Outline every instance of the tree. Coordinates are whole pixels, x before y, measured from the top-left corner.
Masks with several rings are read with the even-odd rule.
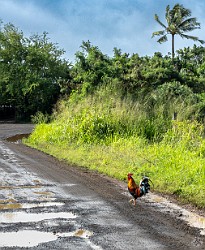
[[[189,36],[184,33],[189,32],[200,28],[200,24],[196,19],[191,17],[191,12],[190,10],[183,7],[183,5],[177,4],[176,4],[171,11],[169,4],[166,8],[166,12],[165,17],[167,22],[167,26],[160,21],[158,16],[159,15],[155,14],[155,19],[164,29],[164,30],[153,32],[152,37],[157,36],[161,36],[158,40],[157,42],[162,43],[167,41],[167,35],[171,33],[172,41],[172,59],[174,59],[174,41],[175,35],[179,35],[182,38],[190,39],[194,41],[197,41],[203,44],[205,42],[204,41],[195,36]]]
[[[18,31],[12,24],[6,24],[0,32],[0,71],[1,75],[0,82],[0,105],[10,105],[14,106],[15,100],[19,100],[23,96],[21,90],[22,89],[20,85],[22,73],[23,73],[23,66],[25,54],[25,40],[23,36],[23,33]]]
[[[25,38],[22,31],[19,31],[13,24],[5,24],[0,31],[0,72],[1,76],[0,81],[0,105],[4,106],[5,105],[15,108],[17,119],[27,119],[38,111],[45,113],[50,113],[60,94],[60,88],[59,81],[61,81],[67,77],[68,66],[68,62],[60,57],[64,54],[64,51],[60,49],[54,44],[50,42],[47,36],[47,32],[42,35],[34,35],[29,38]]]
[[[38,111],[45,113],[50,113],[60,94],[60,88],[59,81],[61,81],[67,77],[68,66],[68,62],[60,57],[63,55],[64,51],[58,48],[56,44],[49,42],[49,38],[47,37],[47,33],[44,32],[42,35],[34,35],[27,39],[26,54],[24,66],[24,70],[25,74],[23,80],[23,93],[25,97],[25,101],[28,102],[28,107],[26,110],[27,115],[30,115]],[[25,102],[22,104],[25,105]]]
[[[82,50],[76,53],[76,63],[72,69],[71,73],[73,78],[72,82],[77,86],[78,85],[78,89],[81,89],[82,94],[86,94],[93,91],[97,86],[102,85],[102,84],[104,80],[109,74],[109,63],[110,61],[107,55],[104,55],[97,46],[93,46],[90,41],[84,42],[86,41],[83,41],[81,46]]]

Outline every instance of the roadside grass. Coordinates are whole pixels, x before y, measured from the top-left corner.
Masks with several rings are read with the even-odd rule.
[[[182,146],[183,142],[176,144],[168,144],[166,140],[159,143],[148,144],[145,140],[137,137],[133,137],[128,139],[120,139],[108,145],[94,144],[83,144],[67,143],[61,144],[60,142],[56,143],[51,143],[47,140],[42,135],[49,131],[52,133],[49,127],[51,125],[44,125],[43,133],[39,124],[36,129],[29,139],[26,139],[25,143],[30,146],[34,147],[69,163],[88,168],[121,180],[126,180],[127,172],[133,172],[136,180],[139,181],[141,177],[145,175],[149,176],[154,184],[154,189],[155,191],[167,194],[173,194],[186,203],[191,203],[199,207],[204,208],[205,206],[205,160],[202,154],[202,145],[200,145],[196,151],[191,151]],[[42,138],[39,142],[33,138]]]
[[[34,147],[69,163],[88,168],[121,180],[126,181],[128,171],[133,173],[137,183],[144,175],[149,176],[154,184],[154,190],[162,193],[174,195],[184,202],[193,204],[201,208],[205,208],[205,141],[203,135],[203,126],[195,121],[173,121],[164,119],[163,115],[164,109],[161,104],[151,113],[147,114],[145,107],[138,103],[133,104],[130,100],[121,100],[118,98],[105,97],[103,91],[95,96],[85,98],[66,101],[61,101],[53,115],[52,120],[49,124],[42,123],[37,125],[34,131],[29,138],[24,140],[25,144]]]

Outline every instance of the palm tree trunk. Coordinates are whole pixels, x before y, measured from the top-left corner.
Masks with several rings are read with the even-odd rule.
[[[172,60],[174,60],[175,53],[173,52],[175,51],[174,48],[174,34],[172,34]]]

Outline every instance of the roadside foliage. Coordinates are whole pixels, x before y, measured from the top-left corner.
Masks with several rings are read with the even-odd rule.
[[[28,38],[24,36],[23,32],[18,29],[12,24],[5,24],[1,23],[0,38],[0,72],[1,76],[0,81],[0,107],[12,107],[15,111],[15,118],[17,121],[22,120],[29,120],[29,117],[38,111],[45,113],[51,113],[53,105],[55,104],[60,95],[59,79],[64,78],[68,70],[68,62],[61,57],[64,53],[63,49],[59,49],[57,45],[50,42],[45,32],[41,35],[33,35]]]
[[[100,51],[98,47],[93,46],[88,42],[84,42],[81,52],[76,53],[76,63],[71,69],[69,87],[73,86],[72,91],[66,93],[65,97],[58,102],[52,114],[50,123],[46,123],[40,119],[39,123],[27,143],[59,158],[74,164],[87,167],[120,179],[125,180],[128,172],[133,172],[139,181],[142,175],[148,175],[154,183],[154,190],[160,192],[174,195],[184,202],[189,202],[200,207],[205,207],[205,195],[204,184],[205,180],[204,135],[204,80],[204,76],[202,72],[204,58],[201,54],[205,52],[202,47],[195,47],[178,51],[178,56],[173,64],[171,58],[167,56],[163,57],[159,52],[152,57],[141,57],[134,55],[123,54],[120,50],[114,48],[114,58],[109,58]],[[190,57],[190,71],[186,71],[187,60],[184,66],[184,57]]]

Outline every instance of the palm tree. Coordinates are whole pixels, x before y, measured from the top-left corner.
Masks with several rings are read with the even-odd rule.
[[[197,41],[203,44],[205,41],[201,40],[197,37],[184,34],[184,33],[189,32],[193,30],[201,28],[200,27],[200,23],[197,22],[196,18],[191,18],[191,12],[190,10],[183,7],[183,5],[177,4],[172,8],[174,9],[170,10],[170,6],[169,5],[166,7],[166,11],[165,16],[167,22],[167,26],[160,21],[158,16],[159,15],[155,14],[155,19],[164,29],[164,30],[153,32],[152,37],[157,36],[161,36],[158,40],[157,42],[162,43],[167,41],[167,35],[171,33],[172,39],[172,59],[174,59],[174,41],[175,35],[179,35],[180,37],[190,39],[194,41]]]

